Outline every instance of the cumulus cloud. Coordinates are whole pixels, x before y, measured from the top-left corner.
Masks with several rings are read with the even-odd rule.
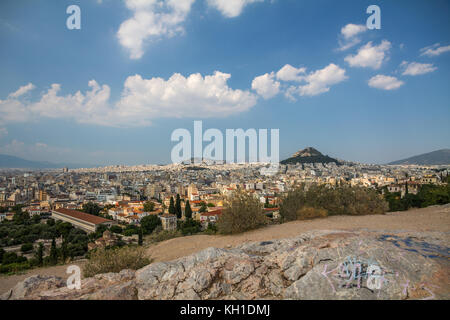
[[[44,93],[39,101],[28,105],[27,108],[32,115],[51,118],[72,118],[81,123],[101,123],[109,110],[110,87],[106,85],[100,86],[95,80],[91,80],[88,84],[91,89],[84,94],[79,91],[74,94],[69,94],[65,96],[57,95],[61,89],[60,84],[52,84],[46,93]]]
[[[348,78],[345,74],[346,70],[332,63],[324,68],[311,73],[304,78],[307,84],[299,87],[299,94],[302,96],[312,96],[327,92],[330,90],[330,86],[337,84]]]
[[[191,10],[191,6],[196,0],[125,0],[127,8],[133,12],[133,17],[123,22],[118,30],[117,34],[120,44],[129,51],[131,59],[140,59],[143,55],[145,42],[151,39],[156,40],[162,37],[171,37],[184,31],[182,24]]]
[[[373,77],[368,81],[369,86],[375,88],[385,90],[394,90],[400,88],[404,83],[405,82],[399,80],[395,77],[383,75],[377,75]]]
[[[267,73],[261,76],[255,77],[253,81],[252,82],[252,89],[254,90],[261,96],[265,99],[269,99],[273,97],[279,93],[280,91],[280,82],[276,81],[275,80],[275,76],[274,72],[269,73],[271,74]]]
[[[229,87],[227,82],[231,75],[217,71],[212,75],[203,76],[198,73],[185,77],[177,73],[170,77],[167,81],[161,78],[144,79],[139,75],[129,77],[125,83],[125,89],[114,113],[121,119],[128,119],[132,121],[140,121],[147,125],[150,119],[164,117],[222,117],[246,111],[255,105],[257,101],[257,96],[249,92],[238,89],[234,90]]]
[[[36,87],[31,83],[26,84],[28,85],[22,86],[16,91],[15,92],[10,94],[9,97],[13,98],[17,98],[21,96],[34,89]]]
[[[351,24],[352,23],[348,24],[341,29],[341,34],[345,37],[343,38],[349,39],[361,33],[366,31],[367,29],[365,25],[361,25]]]
[[[171,118],[178,117],[223,117],[249,110],[256,104],[258,96],[250,92],[238,89],[233,89],[228,86],[227,82],[231,75],[217,71],[212,75],[192,74],[186,78],[177,72],[167,80],[160,78],[145,79],[138,75],[131,76],[126,79],[120,100],[114,104],[110,104],[110,87],[106,85],[101,86],[94,80],[89,81],[90,90],[83,93],[79,91],[74,94],[60,95],[61,84],[53,84],[36,102],[24,101],[20,97],[12,98],[10,94],[7,99],[0,102],[0,124],[31,121],[40,117],[59,119],[61,118],[72,119],[80,123],[88,123],[109,126],[140,126],[150,124],[152,119],[167,117]]]
[[[438,68],[431,64],[421,63],[415,62],[411,62],[409,63],[405,61],[403,61],[400,66],[404,69],[402,75],[408,75],[413,76],[420,75],[432,72],[436,70]]]
[[[265,99],[269,98],[281,91],[283,91],[286,98],[295,102],[297,96],[315,96],[329,91],[331,86],[339,83],[347,79],[346,72],[347,71],[332,63],[322,69],[321,69],[307,73],[305,68],[296,68],[288,64],[279,70],[276,74],[276,78],[284,83],[277,84],[274,80],[274,73],[266,74],[262,76],[255,78],[254,82],[252,86],[255,91],[255,80],[258,79],[261,92],[263,91],[267,93]],[[293,86],[292,82],[298,82],[299,84]],[[257,91],[261,95],[263,94]]]
[[[306,68],[302,67],[300,68],[296,68],[288,64],[287,64],[281,68],[276,74],[276,78],[279,80],[286,81],[300,81],[304,80],[304,75],[306,72]]]
[[[262,2],[265,0],[207,0],[209,6],[210,6],[218,10],[226,17],[231,18],[239,16],[242,12],[245,6],[246,6],[252,3],[258,2]]]
[[[339,42],[339,46],[338,50],[343,51],[344,51],[356,45],[361,42],[361,39],[357,36],[360,34],[368,30],[365,25],[363,25],[351,24],[351,23],[341,28],[341,30]]]
[[[378,46],[373,46],[371,41],[365,45],[361,47],[358,51],[356,55],[349,55],[345,57],[345,61],[352,67],[369,67],[375,69],[379,69],[387,57],[388,52],[391,47],[391,43],[387,40],[383,40]]]
[[[7,123],[14,122],[25,122],[30,120],[30,113],[25,103],[21,102],[18,98],[20,97],[15,98],[10,94],[6,100],[0,100],[0,125],[3,125]]]
[[[441,55],[443,53],[450,51],[450,45],[445,46],[441,46],[440,43],[436,43],[436,44],[420,49],[421,55],[422,56],[426,55],[424,56],[432,57]]]

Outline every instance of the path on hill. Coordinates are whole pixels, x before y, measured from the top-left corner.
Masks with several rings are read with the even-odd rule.
[[[278,225],[274,225],[237,235],[225,236],[197,235],[172,239],[150,246],[148,252],[155,262],[162,261],[168,261],[191,254],[209,247],[223,248],[232,247],[247,242],[252,242],[295,237],[301,233],[312,230],[339,230],[360,229],[383,230],[426,231],[433,231],[450,232],[450,205],[444,205],[399,212],[394,212],[383,215],[355,216],[333,216],[321,219],[296,221]]]

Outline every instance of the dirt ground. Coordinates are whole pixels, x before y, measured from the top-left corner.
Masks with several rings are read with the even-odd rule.
[[[400,212],[387,213],[386,215],[354,216],[335,216],[319,219],[300,221],[296,221],[278,225],[274,225],[237,235],[220,236],[216,235],[197,235],[172,239],[159,243],[149,247],[148,252],[154,262],[161,261],[168,261],[197,252],[209,247],[224,248],[228,246],[232,247],[245,242],[252,242],[295,237],[301,233],[312,230],[345,230],[354,229],[389,230],[418,231],[433,231],[450,232],[450,205],[444,206],[437,206]]]
[[[237,235],[228,236],[210,235],[197,235],[172,239],[153,245],[148,246],[147,252],[154,262],[168,261],[197,252],[209,247],[215,247],[219,248],[232,247],[245,242],[251,242],[295,237],[303,232],[313,230],[345,230],[354,229],[389,230],[418,231],[433,231],[450,232],[450,205],[437,206],[400,212],[389,213],[385,215],[361,216],[337,216],[305,221],[295,221],[279,225],[275,225]],[[67,278],[66,270],[68,265],[30,270],[22,274],[7,276],[0,276],[0,294],[4,293],[17,283],[32,275],[52,275]],[[83,263],[72,263],[81,267]]]

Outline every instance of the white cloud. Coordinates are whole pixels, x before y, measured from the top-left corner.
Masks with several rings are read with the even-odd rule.
[[[387,57],[387,51],[391,48],[391,44],[388,40],[384,40],[377,46],[373,46],[371,41],[365,45],[361,47],[356,55],[349,55],[344,59],[350,66],[355,67],[369,67],[375,69],[379,69],[384,61]]]
[[[400,66],[404,68],[402,75],[408,75],[413,76],[420,75],[432,72],[436,70],[438,68],[431,64],[413,62],[409,63],[405,61],[403,61]]]
[[[249,91],[231,89],[226,82],[232,75],[216,71],[213,75],[192,74],[186,78],[177,72],[167,80],[160,78],[143,79],[140,75],[131,76],[126,79],[120,101],[111,106],[110,101],[110,88],[106,85],[100,86],[94,79],[89,82],[90,90],[84,93],[79,91],[74,94],[59,95],[61,87],[59,84],[54,84],[41,96],[40,100],[35,102],[23,101],[19,98],[10,98],[0,102],[0,124],[11,122],[26,122],[42,117],[58,119],[63,118],[72,119],[80,123],[88,123],[109,126],[140,126],[150,124],[152,119],[167,117],[167,118],[196,117],[223,117],[246,111],[253,107],[257,101],[257,96]]]
[[[49,90],[41,97],[40,101],[31,104],[27,107],[31,115],[52,118],[72,118],[81,123],[95,123],[99,124],[106,120],[105,116],[110,110],[108,102],[110,97],[110,88],[106,85],[100,86],[95,80],[91,80],[88,84],[91,89],[84,94],[79,91],[74,94],[69,94],[65,96],[57,95],[62,87],[58,84],[52,84]]]
[[[196,0],[125,0],[127,8],[133,12],[133,17],[123,22],[120,27],[117,33],[120,44],[130,51],[130,59],[140,59],[143,55],[145,42],[150,39],[156,40],[162,37],[171,37],[184,31],[182,24],[191,10],[191,6]]]
[[[13,98],[17,98],[21,96],[34,89],[35,87],[32,83],[28,83],[27,85],[21,87],[15,92],[10,94],[9,97]]]
[[[30,120],[30,114],[28,109],[27,111],[27,106],[16,98],[12,98],[11,95],[5,100],[0,100],[0,125],[7,123],[14,122],[25,122]]]
[[[269,74],[267,73],[261,76],[255,77],[253,81],[252,82],[252,89],[254,90],[261,96],[265,99],[269,99],[273,97],[279,93],[280,91],[280,82],[274,80],[275,76],[274,71]]]
[[[348,78],[345,74],[346,70],[332,63],[326,67],[311,73],[305,77],[306,85],[299,86],[298,91],[301,96],[312,96],[327,92],[330,90],[330,86],[337,84]]]
[[[276,77],[278,80],[287,82],[292,81],[299,82],[301,85],[281,85],[275,84],[273,88],[270,84],[274,82],[274,73],[268,74],[255,78],[260,80],[261,91],[265,91],[269,92],[266,99],[276,94],[283,89],[285,97],[292,101],[296,100],[295,96],[315,96],[329,91],[331,86],[339,83],[347,79],[346,70],[341,68],[332,63],[322,69],[320,69],[306,74],[306,68],[298,68],[298,69],[287,64],[277,72]],[[255,79],[252,86],[255,90]],[[258,93],[262,95],[259,91]]]
[[[226,17],[231,18],[239,16],[242,12],[245,6],[252,3],[258,2],[262,2],[265,0],[208,0],[208,5],[218,10]]]
[[[437,56],[443,53],[450,51],[450,45],[446,46],[440,46],[440,43],[436,43],[436,44],[420,49],[421,55],[422,56],[424,55],[430,57]]]
[[[144,124],[148,124],[150,119],[164,117],[222,117],[246,111],[255,105],[257,101],[257,96],[249,92],[238,89],[234,90],[229,87],[227,82],[231,75],[217,71],[212,75],[203,76],[198,73],[185,77],[177,73],[170,77],[167,81],[161,78],[144,79],[139,75],[131,76],[126,80],[123,94],[114,113],[120,120],[127,119],[131,122],[140,121]]]
[[[365,25],[361,25],[351,24],[352,23],[348,24],[341,29],[341,33],[344,37],[345,39],[349,39],[361,33],[366,31],[367,29]]]
[[[359,25],[349,23],[341,29],[340,37],[344,40],[339,39],[339,46],[338,50],[343,51],[344,51],[356,45],[361,42],[360,38],[356,37],[360,34],[366,31],[367,31],[367,29],[365,25]]]
[[[278,80],[287,81],[300,81],[304,80],[304,75],[306,72],[306,68],[302,67],[300,68],[296,68],[288,64],[287,64],[279,70],[276,74],[276,76]]]
[[[368,81],[369,86],[374,88],[386,90],[394,90],[400,88],[404,83],[405,82],[399,80],[395,77],[388,76],[382,75],[377,75],[373,77]]]

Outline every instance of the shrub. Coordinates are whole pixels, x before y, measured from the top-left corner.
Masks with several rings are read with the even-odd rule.
[[[300,185],[288,191],[288,193],[284,196],[280,205],[280,215],[284,221],[293,221],[297,219],[297,211],[305,205],[306,199],[306,193],[304,185]]]
[[[25,243],[27,244],[23,244],[21,247],[21,251],[25,253],[25,252],[29,252],[33,250],[33,244],[29,243]]]
[[[328,214],[327,210],[323,209],[319,209],[311,207],[304,207],[297,210],[297,219],[300,220],[318,218],[322,218],[328,216]]]
[[[187,218],[186,221],[183,222],[179,224],[179,228],[183,236],[190,235],[197,233],[199,233],[201,230],[201,223],[192,219],[193,218]]]
[[[156,215],[150,215],[142,218],[140,224],[143,230],[144,234],[150,234],[154,231],[157,226],[161,225],[161,219]]]
[[[208,225],[204,232],[206,234],[212,235],[217,233],[218,229],[216,225],[212,223],[208,223]]]
[[[22,262],[20,263],[15,263],[0,265],[0,273],[13,273],[29,269],[31,268],[31,266],[29,262]]]
[[[22,256],[18,256],[15,252],[5,252],[3,255],[2,264],[7,265],[7,264],[18,263],[22,263],[27,261],[27,258]]]
[[[91,277],[97,274],[113,272],[117,273],[124,269],[129,269],[136,270],[143,267],[151,262],[150,259],[146,258],[144,248],[133,246],[127,247],[109,249],[100,249],[90,252],[90,256],[88,261],[83,268],[84,275],[87,277]]]
[[[225,234],[230,234],[239,233],[258,228],[268,223],[267,219],[263,213],[263,207],[259,200],[249,193],[244,191],[235,191],[225,202],[223,211],[218,221],[217,226],[220,233]]]
[[[121,234],[123,230],[122,229],[120,226],[116,225],[112,225],[110,228],[110,231],[114,233]]]
[[[360,187],[350,187],[346,186],[333,188],[325,185],[312,185],[307,189],[303,184],[288,192],[282,200],[280,208],[280,214],[285,222],[299,219],[298,212],[304,208],[308,208],[322,209],[326,211],[328,215],[357,215],[382,214],[388,210],[388,206],[387,202],[383,200],[382,196],[372,189]],[[317,212],[312,213],[310,209],[303,213],[306,215],[315,214],[324,215]]]

